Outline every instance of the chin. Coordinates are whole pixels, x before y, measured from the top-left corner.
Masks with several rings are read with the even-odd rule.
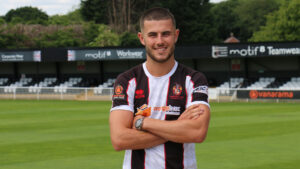
[[[168,56],[160,57],[156,57],[152,58],[153,60],[160,63],[164,63],[168,61],[169,59],[170,61],[171,56],[170,55]]]
[[[149,50],[149,48],[146,48],[147,55],[152,59],[150,60],[152,60],[159,63],[164,63],[170,60],[172,56],[175,53],[173,52],[165,52],[161,54],[157,53],[153,51]]]

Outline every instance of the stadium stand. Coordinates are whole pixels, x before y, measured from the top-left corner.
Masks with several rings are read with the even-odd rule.
[[[247,87],[247,89],[261,89],[265,88],[270,84],[275,81],[275,77],[260,77],[259,80]]]
[[[17,80],[16,82],[9,85],[9,86],[16,87],[22,87],[27,86],[32,82],[32,78],[28,77],[29,78],[23,77],[21,77],[18,82]]]
[[[17,81],[12,83],[5,86],[4,91],[6,93],[10,93],[15,92],[16,88],[19,87],[24,87],[29,86],[32,82],[32,78],[28,77],[29,78],[23,77],[22,77]]]
[[[102,94],[102,92],[104,88],[113,87],[114,84],[116,79],[112,78],[108,79],[107,81],[102,84],[101,84],[98,86],[94,88],[94,94]]]
[[[244,80],[244,78],[240,77],[236,77],[234,78],[230,78],[230,85],[228,81],[227,81],[223,83],[219,86],[216,88],[236,88],[240,87]]]
[[[257,79],[255,78],[245,79],[240,77],[238,78],[230,78],[230,85],[228,81],[223,82],[222,84],[215,88],[227,89],[232,88],[236,88],[255,89],[289,89],[291,90],[296,89],[300,89],[300,77],[283,78],[267,77],[261,77]]]
[[[277,89],[281,86],[283,85],[291,79],[289,78],[276,78],[275,81],[274,81],[268,85],[267,86],[266,88],[273,89]]]
[[[10,88],[21,87],[27,87],[32,88],[33,93],[35,88],[46,87],[64,88],[73,87],[94,87],[94,94],[100,93],[103,88],[112,88],[116,79],[114,78],[108,78],[104,83],[99,83],[99,80],[95,78],[73,77],[59,79],[55,77],[36,78],[30,77],[22,77],[18,79],[4,77],[0,77],[0,86],[7,88],[6,92],[7,91],[12,91],[8,89]],[[282,78],[282,77],[278,78],[272,77],[247,78],[239,77],[230,78],[230,82],[227,80],[220,83],[216,88],[234,88],[257,89],[300,89],[300,77],[286,77]]]
[[[300,77],[292,77],[291,80],[286,82],[286,83],[279,87],[279,89],[289,89],[291,90],[296,89],[300,89]]]
[[[68,87],[77,87],[77,86],[82,80],[82,78],[80,77],[70,77],[68,80],[63,82],[58,85],[54,86],[54,92],[56,92],[57,94],[57,92],[61,93],[61,92],[65,93],[66,92]]]
[[[45,77],[44,80],[41,81],[34,84],[35,85],[29,86],[32,87],[38,87],[36,86],[41,87],[51,87],[55,82],[56,84],[57,78],[55,77]]]
[[[8,83],[9,79],[7,78],[0,78],[0,86],[4,86]]]

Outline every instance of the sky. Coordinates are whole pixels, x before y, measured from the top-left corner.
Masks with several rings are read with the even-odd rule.
[[[47,13],[49,15],[62,14],[60,15],[65,14],[78,8],[80,3],[80,0],[0,0],[0,16],[2,16],[6,14],[9,10],[18,8],[26,6],[36,7]],[[210,0],[210,2],[215,3],[225,0]]]

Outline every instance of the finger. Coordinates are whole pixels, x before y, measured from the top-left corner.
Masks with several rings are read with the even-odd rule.
[[[187,109],[180,115],[179,119],[189,119],[192,113],[195,111],[196,107],[197,106],[192,106],[194,107],[189,107],[189,109]]]
[[[199,107],[199,105],[198,104],[194,104],[190,106],[185,110],[191,110]]]
[[[194,116],[193,115],[192,120],[195,120],[199,118],[201,116],[198,114]]]

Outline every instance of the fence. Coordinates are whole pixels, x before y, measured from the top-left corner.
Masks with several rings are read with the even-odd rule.
[[[102,88],[98,87],[92,88],[85,88],[65,87],[59,86],[61,87],[16,87],[7,86],[3,87],[0,87],[0,99],[22,99],[51,100],[110,100],[113,93],[113,88]],[[287,101],[300,101],[300,90],[266,89],[254,89],[220,88],[209,88],[209,97],[210,101],[218,101],[216,102],[225,101],[243,101],[264,100]]]
[[[0,87],[0,99],[23,99],[52,100],[111,100],[111,97],[113,93],[113,89],[111,88],[101,88],[97,87],[93,88],[84,88],[66,87],[62,86],[54,87],[15,87],[8,86],[4,87]]]

